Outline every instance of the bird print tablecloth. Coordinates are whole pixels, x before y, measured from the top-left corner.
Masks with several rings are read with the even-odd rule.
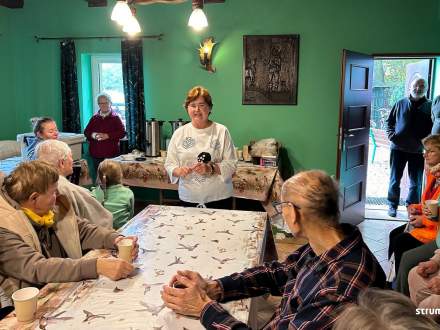
[[[99,279],[67,284],[49,284],[40,292],[39,307],[36,322],[26,327],[19,326],[12,315],[0,323],[0,330],[4,324],[11,328],[22,329],[26,328],[55,329],[155,329],[167,330],[204,329],[198,320],[179,315],[164,306],[160,296],[160,291],[163,285],[167,284],[176,271],[186,269],[197,271],[205,278],[218,278],[256,265],[261,262],[267,214],[263,212],[237,211],[150,205],[122,228],[123,235],[138,235],[140,249],[138,258],[134,262],[137,268],[130,278],[118,281],[112,281],[105,277]],[[249,322],[251,300],[247,299],[228,303],[224,305],[235,317],[244,322]],[[92,256],[110,254],[107,250],[92,251]]]

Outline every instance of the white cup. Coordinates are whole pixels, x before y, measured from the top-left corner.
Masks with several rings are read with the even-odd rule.
[[[166,158],[167,156],[167,151],[166,150],[162,150],[161,149],[160,154],[162,158]]]
[[[122,240],[118,242],[117,247],[118,245],[119,257],[119,258],[124,260],[130,263],[132,263],[132,257],[133,241],[130,239],[122,239]]]
[[[37,308],[37,298],[39,293],[39,289],[35,287],[26,287],[18,290],[13,293],[12,298],[14,302],[16,316],[18,321],[23,322],[30,322],[34,320]]]
[[[431,214],[430,218],[437,218],[438,214],[438,200],[426,200],[425,203],[426,207],[430,210]]]

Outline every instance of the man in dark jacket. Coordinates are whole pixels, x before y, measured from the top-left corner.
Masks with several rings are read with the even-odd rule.
[[[389,208],[388,215],[395,218],[400,196],[400,184],[404,169],[407,163],[410,182],[409,192],[406,201],[406,206],[420,202],[421,188],[424,164],[422,139],[430,134],[432,126],[431,113],[431,101],[426,98],[427,82],[422,78],[418,78],[413,80],[410,86],[410,96],[402,99],[396,102],[391,111],[387,120],[387,131],[388,137],[391,142],[390,159],[390,166],[391,170],[388,194],[388,198]]]

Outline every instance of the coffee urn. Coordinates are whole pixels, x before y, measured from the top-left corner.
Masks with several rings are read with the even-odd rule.
[[[173,121],[169,121],[169,122],[171,125],[171,135],[173,135],[176,130],[180,127],[190,122],[188,121],[183,121],[182,117],[177,120]]]
[[[152,119],[146,121],[146,157],[156,157],[160,156],[161,144],[161,130],[163,121],[158,121],[154,118],[150,118]]]

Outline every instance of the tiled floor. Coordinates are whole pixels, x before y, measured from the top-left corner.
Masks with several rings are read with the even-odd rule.
[[[405,222],[393,220],[391,221],[366,219],[360,224],[358,226],[362,234],[364,241],[376,257],[384,270],[385,274],[388,274],[389,270],[388,256],[389,232],[393,229],[405,223]],[[288,241],[277,241],[276,244],[279,260],[283,260],[291,253],[303,244],[305,244],[305,240],[295,239],[291,239]]]

